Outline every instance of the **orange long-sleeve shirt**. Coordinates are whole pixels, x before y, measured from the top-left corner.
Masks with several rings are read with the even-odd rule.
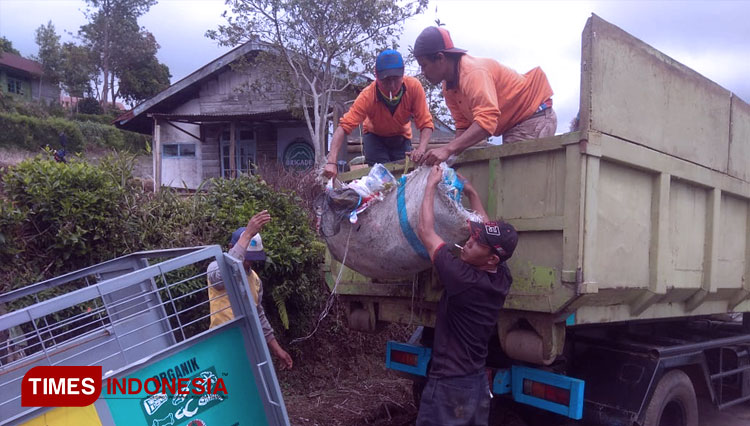
[[[425,128],[434,128],[431,115],[428,108],[424,89],[416,78],[404,76],[405,92],[393,115],[385,104],[378,99],[376,82],[371,83],[361,92],[348,112],[340,119],[339,124],[348,135],[356,127],[364,122],[364,132],[386,137],[401,135],[408,139],[412,138],[410,121],[413,116],[417,128],[421,130]]]
[[[539,106],[554,94],[544,72],[538,67],[522,75],[492,59],[478,58],[466,54],[461,56],[458,66],[458,81],[455,87],[449,89],[444,81],[443,90],[445,100],[455,122],[457,129],[467,129],[474,121],[492,135],[497,136],[534,114]]]

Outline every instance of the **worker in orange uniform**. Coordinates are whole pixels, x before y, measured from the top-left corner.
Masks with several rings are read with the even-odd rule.
[[[538,66],[525,74],[520,74],[492,59],[474,57],[467,54],[466,50],[455,47],[448,31],[443,28],[427,27],[416,39],[413,52],[425,78],[432,84],[443,83],[443,94],[456,126],[456,137],[447,145],[428,151],[421,160],[428,165],[438,164],[491,136],[503,136],[503,144],[525,140],[553,136],[557,126],[557,118],[551,104],[553,92],[544,72]]]
[[[404,63],[400,52],[390,49],[382,52],[377,57],[375,70],[376,80],[361,92],[348,112],[341,118],[332,138],[331,147],[323,173],[325,177],[332,178],[337,175],[337,162],[340,148],[353,129],[363,123],[363,139],[365,159],[368,165],[383,163],[404,159],[407,152],[411,152],[411,158],[418,162],[424,154],[434,127],[423,87],[416,78],[404,75]],[[412,151],[410,122],[412,118],[420,132],[420,139],[418,147]]]

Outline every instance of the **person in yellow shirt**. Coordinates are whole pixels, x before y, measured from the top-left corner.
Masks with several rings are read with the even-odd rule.
[[[281,369],[292,369],[293,361],[291,357],[281,346],[276,339],[272,328],[266,317],[262,303],[263,289],[261,280],[252,268],[254,262],[265,261],[266,257],[259,232],[265,224],[271,220],[271,215],[265,209],[251,218],[246,227],[240,227],[232,234],[228,254],[236,259],[242,260],[265,339],[271,353],[278,358],[281,363]],[[226,293],[218,263],[214,261],[207,267],[208,292],[211,316],[210,321],[210,328],[218,326],[234,318],[229,299]]]
[[[551,136],[555,134],[557,118],[551,104],[553,92],[545,74],[539,66],[522,75],[493,59],[472,57],[463,49],[455,47],[448,31],[443,28],[428,27],[416,38],[413,53],[426,79],[433,84],[442,84],[444,98],[456,125],[456,137],[446,145],[429,151],[422,157],[422,162],[432,165],[445,161],[452,155],[458,155],[466,149],[491,136],[502,136],[503,144]]]

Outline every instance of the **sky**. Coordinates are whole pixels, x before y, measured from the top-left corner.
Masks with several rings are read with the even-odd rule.
[[[451,33],[455,45],[468,50],[474,56],[491,57],[521,73],[540,65],[547,75],[555,93],[553,100],[558,116],[558,134],[567,131],[569,122],[577,114],[579,98],[581,34],[587,19],[594,13],[731,91],[750,103],[750,0],[720,1],[486,1],[431,0],[427,11],[405,23],[399,49],[404,54],[422,29],[439,19]],[[161,47],[157,55],[160,61],[169,66],[173,84],[229,50],[204,36],[205,32],[225,22],[221,15],[226,8],[223,0],[161,0],[138,22],[153,33]],[[0,35],[6,36],[24,56],[37,54],[33,30],[51,20],[65,41],[71,41],[81,25],[86,24],[84,0],[0,0]],[[416,68],[407,72],[416,73]]]

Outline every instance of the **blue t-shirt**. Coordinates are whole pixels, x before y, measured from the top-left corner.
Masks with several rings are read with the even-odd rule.
[[[510,271],[505,263],[499,264],[496,273],[483,271],[459,259],[451,253],[448,246],[444,244],[435,252],[433,263],[441,282],[445,289],[439,303],[435,328],[432,363],[429,376],[435,378],[462,376],[480,372],[484,369],[488,350],[488,343],[492,333],[496,333],[496,323],[512,282]]]

